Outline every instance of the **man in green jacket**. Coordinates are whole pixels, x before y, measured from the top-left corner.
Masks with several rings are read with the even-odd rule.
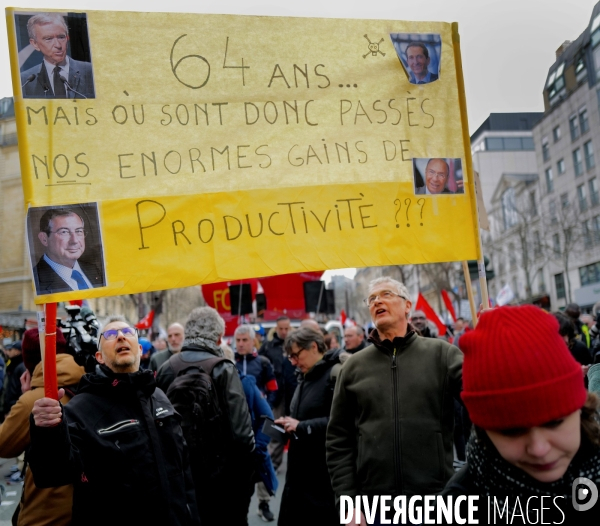
[[[337,501],[341,495],[353,497],[360,495],[431,495],[440,492],[453,474],[453,452],[454,398],[461,399],[463,354],[459,349],[442,340],[417,336],[408,321],[411,306],[408,291],[403,284],[393,279],[383,277],[370,282],[367,302],[375,328],[368,339],[373,344],[346,360],[337,380],[327,435],[327,463]]]

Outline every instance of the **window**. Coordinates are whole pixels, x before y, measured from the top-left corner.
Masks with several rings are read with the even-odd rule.
[[[533,242],[534,258],[538,258],[542,255],[542,251],[540,235],[539,231],[534,231],[533,234]]]
[[[512,151],[527,150],[531,151],[535,150],[533,138],[529,137],[490,137],[485,139],[485,146],[484,150],[489,151]]]
[[[554,276],[556,291],[557,299],[564,299],[566,296],[565,292],[565,288],[564,273],[559,273]]]
[[[587,110],[586,108],[581,108],[579,114],[580,128],[581,134],[582,134],[586,133],[589,129],[589,122]]]
[[[515,247],[513,243],[510,243],[508,247],[509,255],[509,264],[510,270],[515,270],[517,266],[517,263],[515,251]]]
[[[561,133],[560,126],[556,126],[553,130],[553,136],[554,142],[558,142],[559,141],[561,137]]]
[[[570,132],[572,141],[576,140],[579,136],[579,128],[577,115],[573,115],[569,120]]]
[[[549,160],[550,159],[550,155],[548,139],[549,138],[545,137],[542,140],[542,152],[543,160],[544,162]]]
[[[506,230],[517,224],[518,218],[515,202],[515,195],[514,188],[509,188],[503,193],[502,198],[502,203],[503,221],[504,229]]]
[[[557,163],[557,172],[559,176],[565,173],[566,169],[565,168],[565,164],[564,159],[560,159]]]
[[[562,193],[560,197],[561,207],[564,209],[569,207],[569,202],[568,193]]]
[[[561,255],[560,238],[558,233],[554,233],[552,237],[553,243],[553,247],[554,253],[557,257]]]
[[[594,243],[600,243],[600,215],[592,217],[592,227],[594,235]]]
[[[586,77],[587,73],[585,59],[584,55],[580,55],[577,59],[575,64],[575,72],[576,78],[578,82],[582,80]]]
[[[582,287],[588,285],[600,282],[600,261],[592,264],[579,268],[580,279]]]
[[[529,195],[529,204],[531,217],[536,217],[538,214],[536,199],[535,195],[535,191],[531,191]]]
[[[590,227],[590,220],[586,220],[582,222],[582,228],[583,240],[586,247],[588,247],[593,244],[592,243],[592,231]]]
[[[497,259],[498,269],[498,273],[499,275],[503,275],[505,270],[504,266],[504,257],[500,254],[499,254]]]
[[[599,204],[600,200],[596,178],[592,178],[588,183],[588,187],[589,189],[591,206],[594,206]]]
[[[554,200],[549,201],[549,213],[551,221],[551,223],[556,223],[557,221],[556,208],[556,204]]]
[[[582,184],[577,187],[577,193],[579,204],[580,211],[584,212],[585,211],[587,210],[587,201],[585,185],[583,184]]]
[[[549,168],[545,170],[546,185],[547,193],[549,193],[553,192],[554,188],[553,183],[553,177],[552,170],[553,169]]]
[[[546,86],[550,105],[553,105],[560,100],[565,91],[565,83],[563,74],[564,70],[564,61],[552,72],[549,75],[548,80]]]
[[[575,176],[581,176],[583,173],[583,162],[580,148],[578,148],[572,152]]]
[[[592,140],[588,141],[584,144],[584,153],[586,166],[587,170],[589,170],[595,166],[593,146]]]
[[[538,292],[541,293],[545,293],[546,291],[546,287],[544,277],[543,269],[541,267],[538,271]]]
[[[522,149],[525,150],[533,151],[535,150],[535,146],[534,141],[532,137],[525,137],[521,139],[522,143]]]

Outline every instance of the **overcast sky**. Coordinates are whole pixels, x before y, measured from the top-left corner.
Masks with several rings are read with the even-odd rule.
[[[238,14],[313,17],[368,18],[459,22],[470,131],[472,134],[491,112],[543,111],[542,90],[548,68],[554,61],[554,52],[564,40],[575,40],[588,24],[595,0],[438,0],[411,1],[401,0],[302,0],[295,2],[288,0],[265,0],[259,1],[235,0],[203,1],[170,0],[166,2],[151,0],[54,0],[35,0],[30,3],[16,1],[9,3],[3,0],[2,6],[83,10],[169,11],[174,12]],[[0,23],[0,98],[12,95],[6,32],[6,26]]]

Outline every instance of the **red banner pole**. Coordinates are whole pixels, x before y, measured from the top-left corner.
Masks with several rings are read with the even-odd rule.
[[[45,305],[45,332],[44,369],[44,390],[46,398],[58,399],[58,386],[56,364],[56,333],[57,303],[49,303]]]

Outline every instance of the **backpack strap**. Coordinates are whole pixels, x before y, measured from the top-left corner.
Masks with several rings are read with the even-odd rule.
[[[330,373],[330,381],[334,384],[336,382],[340,372],[343,364],[338,362],[331,368]]]
[[[176,377],[183,371],[191,367],[199,368],[212,377],[212,371],[216,365],[222,362],[228,361],[227,358],[217,356],[203,360],[188,362],[182,359],[181,353],[178,353],[170,358],[169,363],[173,370],[174,376]]]

